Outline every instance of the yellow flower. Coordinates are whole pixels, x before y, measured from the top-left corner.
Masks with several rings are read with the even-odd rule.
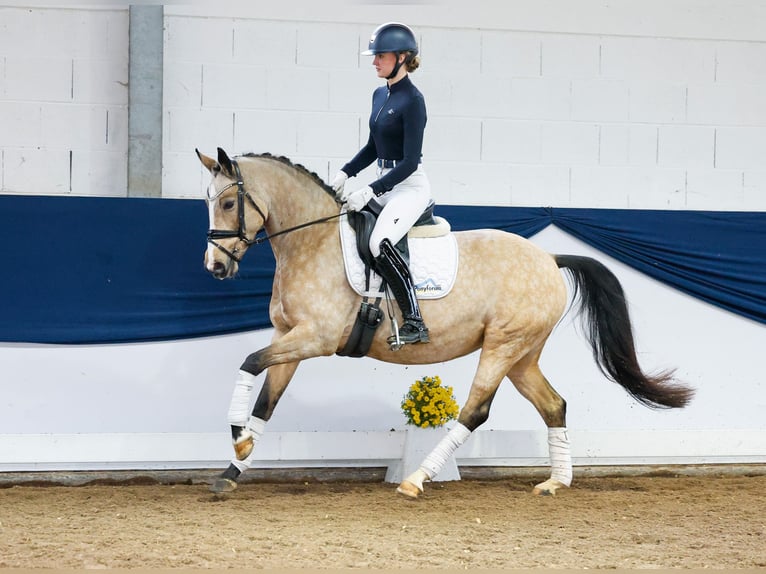
[[[401,407],[406,418],[407,423],[424,428],[440,426],[451,420],[456,419],[459,413],[459,407],[453,395],[453,387],[443,387],[439,375],[431,377],[427,376],[410,385],[408,392],[403,398]]]

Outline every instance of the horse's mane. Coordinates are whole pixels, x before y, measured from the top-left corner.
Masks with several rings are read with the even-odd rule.
[[[311,171],[303,165],[294,163],[288,158],[284,156],[276,156],[267,152],[258,154],[252,153],[243,154],[243,157],[256,158],[263,158],[277,161],[297,170],[299,172],[305,175],[315,183],[320,186],[323,190],[333,197],[335,197],[335,194],[331,187],[322,180],[315,172]]]

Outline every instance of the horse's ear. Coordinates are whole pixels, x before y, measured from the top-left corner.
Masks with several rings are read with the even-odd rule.
[[[197,155],[201,162],[207,170],[212,172],[214,168],[217,164],[214,159],[203,154],[199,150],[195,148]]]
[[[230,177],[233,177],[234,172],[231,161],[227,154],[221,147],[217,148],[218,154],[218,162],[222,169],[224,173]]]

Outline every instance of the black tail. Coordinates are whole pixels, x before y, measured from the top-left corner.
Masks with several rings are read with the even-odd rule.
[[[557,266],[568,271],[572,278],[575,299],[579,299],[587,339],[591,346],[595,360],[606,377],[624,387],[628,393],[641,403],[652,408],[676,408],[685,406],[691,399],[695,391],[674,381],[674,370],[664,371],[654,375],[648,375],[643,372],[637,359],[631,322],[623,289],[617,277],[597,260],[587,257],[568,255],[555,255]]]

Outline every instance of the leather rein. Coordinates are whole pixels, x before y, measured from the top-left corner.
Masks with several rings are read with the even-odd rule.
[[[208,201],[212,201],[230,188],[236,185],[237,189],[238,230],[230,230],[209,229],[207,233],[207,241],[237,263],[241,263],[241,257],[236,256],[240,249],[235,248],[230,251],[215,240],[237,238],[248,247],[266,242],[275,237],[316,224],[325,222],[342,216],[346,214],[344,210],[337,214],[306,222],[270,235],[265,232],[260,236],[256,233],[252,239],[248,238],[245,217],[245,198],[262,218],[264,226],[267,217],[250,194],[245,190],[243,181],[238,163],[233,158],[231,162],[236,176],[236,181],[228,184],[212,197],[208,196]]]

